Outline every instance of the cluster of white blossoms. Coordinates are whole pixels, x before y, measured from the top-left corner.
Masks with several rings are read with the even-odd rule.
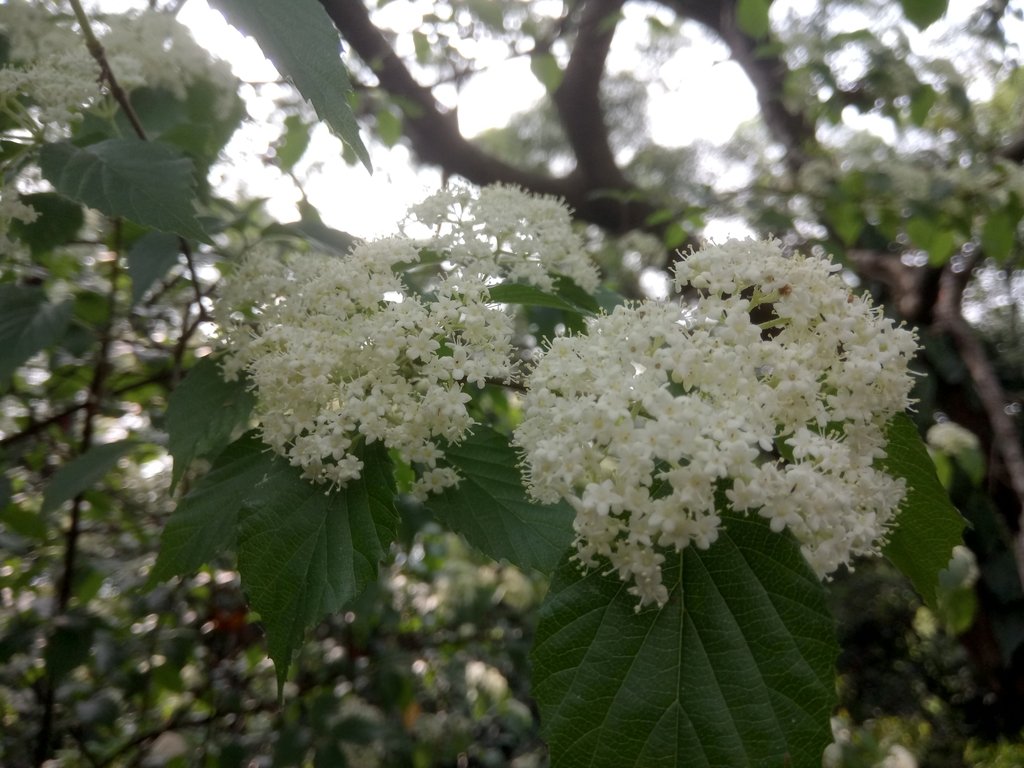
[[[73,28],[74,18],[70,13],[61,15],[52,13],[41,4],[13,0],[0,6],[0,31],[8,41],[10,65],[0,69],[0,104],[15,93],[28,97],[35,110],[33,118],[43,125],[67,124],[100,98],[98,65],[87,50],[84,40]],[[186,28],[167,13],[149,10],[139,13],[104,16],[104,23],[94,26],[105,52],[107,60],[120,85],[129,91],[142,86],[169,89],[179,98],[184,98],[187,90],[201,80],[212,84],[218,95],[213,108],[223,118],[234,102],[237,84],[228,64],[211,58],[209,53],[195,42]]]
[[[264,441],[314,481],[341,486],[361,476],[362,464],[356,454],[360,443],[380,441],[417,471],[412,493],[421,499],[458,483],[456,470],[439,464],[446,445],[460,442],[475,423],[467,409],[470,388],[481,388],[488,382],[511,383],[517,372],[512,340],[515,320],[507,307],[490,300],[489,288],[514,279],[542,287],[553,286],[556,275],[567,275],[591,291],[599,278],[569,220],[568,210],[555,198],[533,196],[517,188],[497,187],[471,192],[440,193],[416,209],[416,217],[435,231],[434,238],[420,239],[398,236],[360,244],[343,257],[311,253],[280,255],[265,249],[252,252],[227,281],[220,308],[228,353],[224,366],[225,377],[235,378],[244,370],[253,382]],[[412,289],[424,266],[431,277]],[[454,209],[458,208],[458,226],[453,226]]]
[[[556,198],[540,195],[527,195],[516,186],[492,185],[475,192],[467,188],[454,187],[440,191],[411,209],[409,217],[432,230],[432,236],[422,244],[432,249],[466,273],[473,274],[491,283],[505,280],[526,283],[547,291],[554,289],[558,274],[570,278],[582,289],[592,293],[599,285],[599,275],[577,232],[573,229],[570,210]]]
[[[621,306],[591,322],[588,335],[555,338],[532,371],[515,440],[522,451],[531,495],[545,503],[566,499],[574,507],[578,559],[587,568],[609,561],[642,604],[664,604],[669,592],[661,573],[665,550],[710,546],[718,536],[724,499],[733,510],[755,512],[770,520],[773,531],[791,530],[814,570],[822,577],[857,555],[876,554],[904,495],[904,483],[876,468],[885,453],[885,424],[908,405],[911,380],[907,365],[917,348],[913,333],[888,321],[867,299],[851,294],[829,260],[783,256],[779,242],[734,241],[689,254],[676,268],[676,288],[696,291],[696,304],[646,303]]]
[[[415,243],[405,238],[389,238],[356,246],[349,255],[295,254],[283,258],[261,250],[249,256],[229,281],[222,301],[230,313],[224,322],[231,352],[225,364],[225,375],[232,377],[244,368],[255,386],[264,441],[312,480],[342,486],[361,475],[362,463],[354,453],[360,443],[380,441],[419,471],[413,492],[421,498],[458,482],[453,469],[437,465],[445,444],[460,442],[474,422],[467,410],[468,387],[482,387],[488,381],[506,382],[512,378],[512,317],[490,302],[484,280],[452,269],[436,284],[429,300],[412,293],[392,266],[415,263],[420,256]]]

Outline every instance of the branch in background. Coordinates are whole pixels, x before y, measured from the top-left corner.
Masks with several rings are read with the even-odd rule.
[[[51,426],[67,420],[74,415],[85,408],[87,404],[83,402],[68,407],[39,421],[33,421],[21,431],[0,438],[0,448],[4,448],[31,437]],[[165,382],[171,378],[172,371],[162,371],[111,391],[107,394],[115,397],[154,383]]]
[[[704,0],[662,0],[663,4],[682,16],[698,22],[714,32],[728,47],[732,57],[743,70],[755,89],[763,120],[773,137],[786,148],[786,162],[792,172],[798,170],[806,159],[808,152],[816,143],[814,129],[803,114],[791,111],[784,103],[785,84],[789,71],[785,61],[779,56],[767,51],[771,41],[756,41],[740,30],[735,17],[735,0],[719,0],[715,3]]]
[[[994,367],[980,339],[964,318],[961,311],[962,296],[972,270],[977,263],[980,251],[959,273],[947,264],[941,279],[939,297],[935,312],[938,327],[948,333],[965,365],[987,418],[992,433],[994,453],[1001,459],[1008,477],[1008,483],[1017,501],[1020,511],[1013,549],[1019,577],[1024,586],[1024,452],[1021,448],[1021,440],[1012,417],[1006,410],[1008,400]]]
[[[616,166],[602,177],[587,176],[593,171],[582,164],[571,175],[560,177],[528,171],[509,164],[482,150],[461,134],[455,113],[443,111],[429,90],[417,82],[372,20],[362,0],[321,0],[338,30],[378,79],[380,86],[403,109],[404,132],[421,162],[441,168],[446,175],[458,175],[477,185],[497,183],[514,184],[536,193],[562,197],[573,210],[578,219],[596,224],[613,233],[645,228],[647,220],[658,209],[625,180]],[[572,55],[581,71],[580,78],[584,79],[584,64],[597,58],[603,65],[604,53],[574,50]],[[596,27],[577,41],[577,47],[607,42]],[[594,15],[607,22],[604,9],[621,7],[621,2],[594,0]],[[577,157],[587,158],[592,149],[573,145]],[[582,113],[571,118],[573,123],[595,118],[593,113]]]
[[[614,156],[600,98],[600,89],[605,71],[605,64],[625,0],[590,0],[582,4],[575,41],[561,83],[551,96],[569,144],[576,158],[576,167],[568,179],[589,191],[594,205],[607,208],[601,220],[613,223],[610,229],[621,232],[629,229],[630,210],[623,203],[623,197],[642,198],[645,194],[626,179]],[[616,227],[614,217],[626,215],[627,220]],[[601,194],[606,190],[614,194],[606,196]]]
[[[600,87],[611,43],[624,0],[592,0],[583,5],[574,45],[561,82],[552,97],[570,145],[577,158],[577,172],[597,182],[596,187],[624,187],[629,185],[615,161],[600,101]]]

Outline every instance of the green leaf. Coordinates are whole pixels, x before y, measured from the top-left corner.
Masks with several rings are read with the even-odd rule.
[[[284,236],[310,242],[321,248],[339,254],[345,254],[362,241],[350,233],[328,227],[318,216],[312,217],[303,217],[300,221],[283,224],[275,222],[264,228],[262,234],[266,236]],[[302,213],[314,211],[310,208]]]
[[[928,248],[929,264],[934,267],[940,267],[945,265],[956,249],[957,241],[954,233],[947,230],[941,230],[936,232],[932,238]]]
[[[905,17],[922,31],[943,16],[948,6],[948,0],[901,0]]]
[[[927,218],[918,216],[910,219],[906,224],[905,228],[908,236],[915,245],[922,249],[927,249],[934,234],[934,224]]]
[[[48,633],[44,657],[48,675],[55,680],[63,680],[75,668],[89,661],[95,630],[95,621],[85,615],[78,613],[71,613],[55,617]]]
[[[378,565],[396,536],[399,519],[394,504],[394,483],[386,450],[379,442],[365,450],[363,476],[340,490],[328,491],[301,478],[300,470],[277,458],[273,472],[255,488],[242,506],[239,531],[239,567],[243,585],[267,632],[268,652],[276,666],[279,686],[284,683],[293,650],[301,643],[305,630],[328,613],[339,610],[376,578]]]
[[[0,286],[0,384],[8,381],[17,368],[37,352],[58,342],[64,335],[71,319],[73,304],[70,300],[57,303],[47,301],[45,291],[37,286],[20,286],[5,284]]]
[[[981,242],[985,255],[1000,263],[1005,262],[1010,256],[1017,238],[1017,232],[1021,219],[1021,211],[1018,205],[1010,205],[999,209],[988,216],[983,227],[981,235]]]
[[[420,30],[413,30],[412,35],[416,59],[419,64],[426,64],[432,56],[433,48],[427,35]]]
[[[36,511],[13,504],[5,504],[0,507],[0,522],[10,531],[24,537],[33,539],[41,543],[46,541],[48,533],[46,521],[43,516]]]
[[[936,589],[940,574],[949,564],[954,546],[961,543],[965,521],[951,503],[945,490],[939,481],[931,457],[912,420],[903,413],[891,420],[887,430],[887,457],[881,463],[883,469],[892,476],[905,478],[907,486],[907,493],[883,553],[912,583],[927,605],[934,610],[937,605]]]
[[[923,126],[931,109],[934,105],[937,99],[937,93],[934,88],[926,84],[921,84],[914,89],[911,95],[910,108],[910,113],[912,122],[919,127]]]
[[[243,378],[230,383],[222,377],[219,361],[205,357],[197,363],[170,396],[167,409],[168,450],[173,458],[171,486],[172,490],[194,458],[219,453],[230,441],[235,431],[247,424],[255,399]]]
[[[488,427],[478,426],[462,444],[449,448],[445,458],[463,475],[459,485],[429,499],[426,504],[444,524],[463,536],[474,546],[493,559],[505,559],[521,568],[551,572],[572,540],[574,513],[565,503],[549,506],[535,504],[527,498],[518,468],[519,458],[506,437]]]
[[[560,296],[548,293],[532,285],[513,283],[504,283],[489,287],[488,291],[491,301],[507,304],[547,307],[577,314],[593,314],[592,310],[581,307]]]
[[[915,216],[908,221],[906,225],[907,234],[916,246],[928,252],[929,264],[936,267],[944,265],[955,250],[957,242],[955,234],[944,227],[938,222],[931,218],[923,216]]]
[[[555,275],[555,293],[577,307],[577,311],[583,311],[583,313],[596,314],[600,311],[601,307],[595,297],[583,289],[569,277],[562,275]]]
[[[254,38],[281,73],[292,81],[303,97],[310,101],[317,113],[355,152],[368,170],[372,170],[368,153],[359,136],[359,130],[352,110],[347,100],[352,88],[347,71],[340,57],[340,42],[335,26],[322,5],[316,0],[213,0],[211,5],[221,11],[232,25]]]
[[[533,686],[553,764],[560,768],[642,766],[646,768],[739,766],[820,767],[823,749],[831,740],[829,717],[836,701],[833,667],[838,651],[822,585],[808,568],[793,538],[772,533],[764,519],[729,515],[717,542],[705,552],[692,547],[667,557],[662,576],[671,593],[665,607],[635,612],[637,601],[614,571],[599,568],[582,575],[575,563],[565,560],[556,572],[540,614],[532,660]]]
[[[211,468],[178,504],[163,530],[158,558],[148,580],[149,587],[173,576],[192,573],[225,551],[235,547],[239,509],[248,494],[276,468],[271,453],[255,432],[250,432],[226,447],[213,463]]]
[[[663,231],[662,240],[666,249],[671,250],[679,248],[684,245],[688,237],[685,228],[677,222],[670,222]]]
[[[111,139],[82,147],[65,142],[44,145],[40,153],[40,166],[44,176],[65,196],[96,209],[111,217],[123,217],[158,230],[204,241],[208,239],[196,218],[193,206],[193,193],[195,186],[192,161],[173,148],[164,144],[133,139]]]
[[[755,39],[765,37],[770,30],[769,11],[770,0],[738,0],[736,8],[736,21],[741,31]]]
[[[866,220],[859,203],[851,201],[845,201],[829,207],[828,212],[831,218],[831,223],[833,228],[843,244],[847,246],[853,245],[861,234],[866,224]]]
[[[554,93],[561,84],[564,74],[555,57],[550,52],[536,52],[531,55],[530,62],[531,70],[538,80],[545,88],[548,93]]]
[[[81,205],[70,201],[58,194],[49,192],[21,195],[21,202],[33,208],[38,215],[34,221],[27,223],[17,220],[11,221],[11,233],[28,246],[33,255],[50,252],[56,247],[63,245],[74,239],[84,223],[84,215]]]
[[[392,111],[386,106],[379,109],[376,113],[376,132],[379,139],[385,146],[390,147],[396,145],[402,136],[403,121],[401,115]]]
[[[60,468],[49,481],[44,490],[42,508],[44,514],[54,511],[62,505],[93,486],[106,476],[120,458],[137,443],[131,440],[123,440],[94,446]]]
[[[138,303],[154,283],[161,278],[174,266],[178,263],[181,247],[179,238],[172,234],[161,232],[151,232],[144,235],[135,242],[127,254],[127,265],[132,284],[132,305]]]
[[[290,115],[285,118],[284,124],[285,130],[275,146],[275,156],[281,169],[287,171],[291,171],[304,154],[309,145],[311,138],[311,126],[307,125],[299,115]]]

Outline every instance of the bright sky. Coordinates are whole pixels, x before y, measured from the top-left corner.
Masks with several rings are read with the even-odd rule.
[[[676,147],[701,139],[717,144],[725,142],[741,123],[757,115],[756,93],[737,64],[729,60],[726,48],[691,24],[686,27],[686,40],[666,63],[651,73],[649,130],[655,142]],[[406,148],[371,148],[374,173],[371,177],[361,166],[349,167],[340,158],[340,143],[321,125],[297,171],[311,202],[320,210],[327,224],[365,238],[391,232],[410,204],[425,197],[441,184],[439,172],[416,170]],[[464,87],[458,99],[460,127],[467,137],[506,124],[510,115],[528,108],[543,96],[543,89],[530,72],[527,57],[506,60],[501,45],[489,50],[479,45],[470,52],[487,64],[487,70]],[[264,163],[261,157],[278,132],[272,120],[272,88],[262,100],[248,87],[245,97],[254,122],[239,133],[229,147],[230,161],[223,171],[223,183],[249,195],[267,198],[271,214],[283,222],[297,218],[298,191],[271,165]],[[203,0],[187,0],[178,18],[191,28],[198,42],[229,62],[243,82],[275,81],[279,76],[254,43],[235,31]],[[626,15],[616,35],[608,64],[611,71],[635,71],[649,65],[635,47],[651,7],[626,4]],[[947,24],[937,24],[913,41],[916,47],[949,44],[949,31],[978,7],[974,0],[951,0]],[[425,0],[385,5],[390,26],[411,31],[422,16],[418,10]],[[802,16],[817,8],[817,0],[776,0],[771,7],[775,23],[781,23],[791,10]],[[713,239],[748,234],[741,223],[722,221],[705,234]],[[861,127],[892,133],[891,123],[863,117]],[[97,0],[109,11],[117,6],[139,7],[133,0]],[[852,25],[863,26],[864,20],[851,18]],[[697,113],[693,105],[707,105]]]
[[[321,126],[298,172],[305,175],[304,187],[309,198],[330,225],[364,237],[391,232],[410,204],[421,199],[440,186],[440,173],[415,170],[406,148],[372,148],[373,176],[360,167],[348,167],[341,159],[337,141]],[[650,90],[651,132],[656,142],[680,146],[700,137],[720,144],[730,137],[738,124],[757,114],[754,90],[720,44],[691,35],[691,46],[684,47],[656,73],[658,81]],[[527,109],[544,95],[543,88],[530,71],[527,57],[508,60],[493,56],[486,72],[465,86],[458,99],[460,128],[467,137],[505,124],[513,113]],[[281,220],[295,219],[298,193],[282,182],[277,170],[258,159],[277,130],[269,122],[272,105],[249,94],[248,105],[256,124],[247,128],[232,142],[236,160],[229,177],[249,194],[269,198],[270,213]],[[218,12],[211,11],[205,0],[188,0],[178,18],[191,28],[198,42],[230,62],[242,81],[275,81],[277,73],[255,44],[228,26]],[[639,10],[627,4],[627,16],[617,34],[608,65],[614,71],[634,69],[642,63],[631,41],[645,22]],[[716,104],[695,119],[683,105]],[[400,27],[401,19],[388,18],[390,25]],[[395,9],[408,3],[384,6]]]

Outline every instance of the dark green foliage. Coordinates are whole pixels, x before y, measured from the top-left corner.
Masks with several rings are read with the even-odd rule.
[[[196,218],[193,203],[193,193],[195,185],[193,162],[168,145],[129,139],[110,139],[80,148],[69,142],[48,144],[40,151],[40,166],[44,175],[64,196],[99,210],[112,217],[124,217],[159,230],[205,241],[207,236]]]
[[[731,517],[718,541],[705,552],[690,546],[680,556],[670,555],[663,572],[670,599],[664,607],[640,609],[616,574],[593,570],[583,576],[577,564],[566,560],[557,571],[541,613],[533,659],[534,686],[554,764],[562,766],[758,766],[787,765],[816,767],[830,736],[825,720],[834,705],[832,669],[837,651],[821,585],[805,564],[794,541],[769,532],[766,520]]]
[[[72,305],[70,301],[48,302],[44,289],[36,286],[20,286],[9,284],[0,284],[0,384],[6,382],[20,365],[37,352],[58,342],[63,336],[71,319]]]
[[[207,456],[216,456],[248,422],[255,400],[243,376],[232,382],[225,381],[218,359],[205,358],[196,364],[170,398],[167,411],[168,449],[174,461],[171,482],[172,489],[176,486],[194,458]]]
[[[497,560],[505,560],[521,568],[548,573],[552,571],[571,542],[573,511],[565,504],[546,506],[531,502],[527,497],[517,465],[519,459],[505,437],[481,425],[461,444],[450,448],[446,458],[464,476],[458,486],[428,500],[427,505],[444,524],[462,535],[483,553]]]

